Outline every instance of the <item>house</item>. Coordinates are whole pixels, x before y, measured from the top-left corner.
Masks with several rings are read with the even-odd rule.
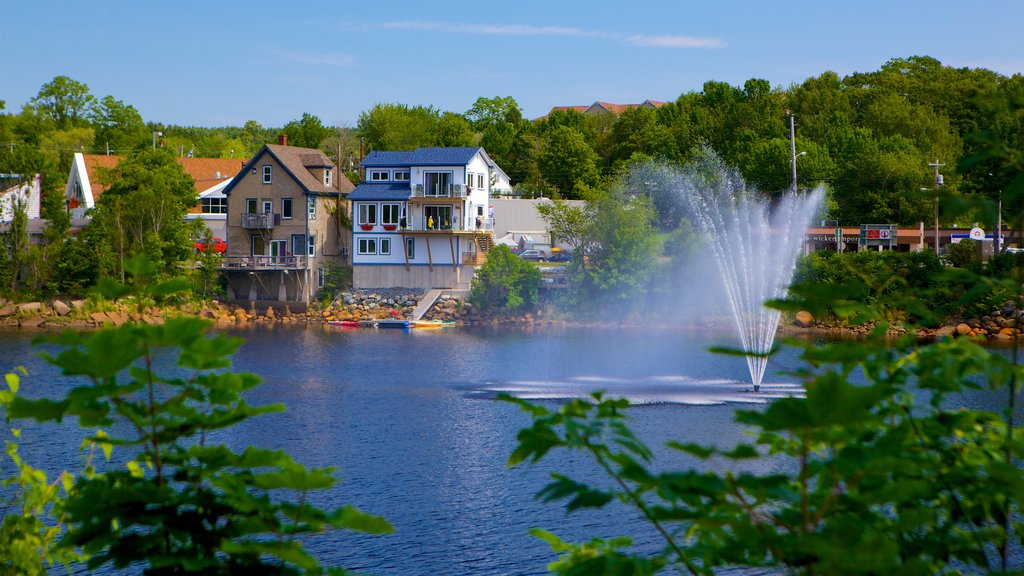
[[[227,280],[229,299],[236,300],[309,303],[314,297],[318,288],[324,285],[325,268],[331,264],[345,264],[349,253],[346,197],[353,189],[353,185],[320,150],[288,146],[286,137],[282,135],[277,145],[265,144],[222,191],[226,197],[227,223],[227,249],[222,268]]]
[[[175,160],[194,180],[198,201],[185,218],[192,219],[203,219],[213,236],[223,237],[226,232],[226,198],[222,192],[244,162],[236,159],[180,157]],[[84,218],[87,211],[95,206],[99,198],[108,187],[100,182],[100,171],[114,169],[123,158],[122,156],[75,153],[64,194],[66,206],[74,219]]]
[[[14,220],[15,206],[16,202],[22,204],[30,221],[39,219],[41,210],[41,191],[42,177],[39,173],[27,180],[20,174],[0,174],[0,222],[10,222]]]
[[[364,179],[351,194],[353,230],[353,283],[356,288],[468,288],[477,267],[483,264],[493,242],[490,202],[493,187],[502,180],[503,173],[480,146],[457,148],[422,148],[412,151],[374,151],[363,159]]]
[[[617,116],[630,109],[637,108],[659,108],[665,105],[665,102],[648,99],[639,104],[616,104],[600,101],[596,101],[592,104],[588,106],[584,105],[580,106],[556,106],[552,107],[548,114],[561,110],[574,110],[586,115],[607,114],[613,114]],[[546,118],[547,115],[539,118],[540,119]]]

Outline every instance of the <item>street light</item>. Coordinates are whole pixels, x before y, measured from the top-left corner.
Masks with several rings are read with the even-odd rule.
[[[153,141],[153,149],[156,149],[156,140],[158,137],[162,137],[165,135],[160,131],[154,131],[153,133],[152,131]]]

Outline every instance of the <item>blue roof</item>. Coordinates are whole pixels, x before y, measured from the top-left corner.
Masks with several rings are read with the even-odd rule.
[[[478,147],[440,147],[438,148],[422,148],[412,151],[373,151],[362,160],[361,165],[365,167],[404,167],[432,165],[441,166],[466,166],[482,148]]]
[[[366,200],[409,200],[411,193],[411,189],[408,183],[361,183],[355,187],[354,191],[349,194],[348,199],[353,201]]]

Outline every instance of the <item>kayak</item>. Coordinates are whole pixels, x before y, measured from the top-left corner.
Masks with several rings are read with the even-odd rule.
[[[436,328],[451,327],[455,325],[455,321],[429,320],[418,320],[420,321],[415,321],[411,324],[417,328]]]
[[[339,321],[329,321],[326,323],[333,326],[350,327],[358,327],[361,325],[360,321],[352,320],[341,320]]]

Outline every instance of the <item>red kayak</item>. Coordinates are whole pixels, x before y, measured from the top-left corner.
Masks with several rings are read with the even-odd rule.
[[[327,324],[335,326],[350,327],[359,327],[361,322],[354,320],[341,320],[339,321],[328,321]]]

